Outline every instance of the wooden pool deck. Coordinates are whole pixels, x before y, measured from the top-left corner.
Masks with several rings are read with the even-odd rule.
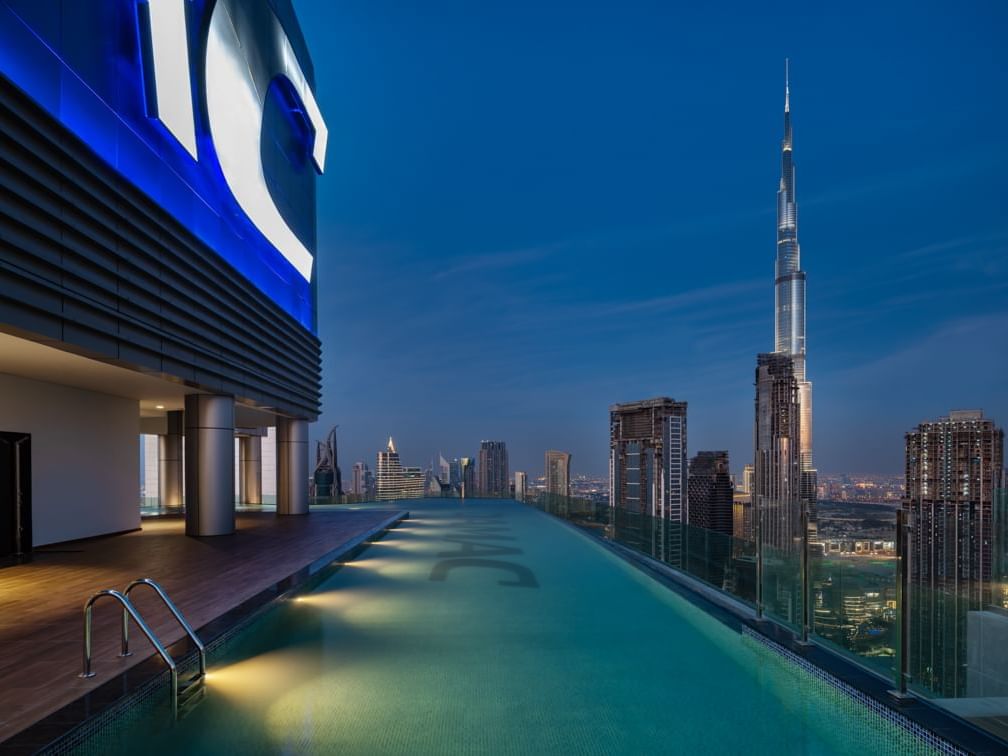
[[[82,607],[89,596],[103,588],[123,589],[134,578],[149,577],[160,583],[193,627],[198,629],[293,574],[389,520],[397,512],[390,510],[315,511],[302,517],[279,517],[272,513],[238,513],[235,535],[199,539],[184,536],[184,521],[179,517],[144,519],[141,531],[39,548],[31,563],[0,569],[0,752],[6,751],[4,741],[152,656],[154,649],[136,627],[131,634],[132,657],[119,658],[121,606],[109,599],[95,605],[93,632],[93,678],[82,680]],[[139,590],[130,596],[165,646],[183,638],[183,632],[151,590]]]

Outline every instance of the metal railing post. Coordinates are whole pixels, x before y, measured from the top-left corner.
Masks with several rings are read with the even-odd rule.
[[[761,497],[751,494],[753,507],[753,515],[755,522],[756,573],[756,613],[757,619],[762,619],[764,610],[763,603],[763,565],[762,522],[763,508],[759,506]]]
[[[809,540],[808,536],[809,530],[809,506],[807,501],[803,499],[801,503],[801,509],[800,520],[802,533],[800,559],[800,579],[801,583],[802,619],[801,644],[806,646],[809,642],[810,618],[810,609]]]
[[[893,696],[900,699],[909,697],[908,686],[910,677],[909,664],[910,636],[910,586],[911,560],[910,537],[912,530],[912,521],[907,510],[900,508],[897,512],[896,543],[897,555],[896,606],[898,627],[897,638],[895,680],[895,689],[890,692]]]

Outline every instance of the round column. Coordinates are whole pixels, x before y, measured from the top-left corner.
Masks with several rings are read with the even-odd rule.
[[[277,513],[281,515],[300,515],[308,513],[308,425],[306,420],[278,418],[276,435],[277,471]]]
[[[232,534],[235,528],[234,486],[234,402],[231,396],[192,394],[185,397],[185,452],[186,534],[192,536],[211,536]]]
[[[239,500],[246,505],[262,505],[262,440],[259,435],[254,436],[242,436],[239,440],[239,450],[240,462],[239,479],[240,487]]]
[[[159,499],[161,508],[181,508],[183,503],[182,459],[183,453],[183,411],[167,411],[167,430],[166,434],[159,436]]]

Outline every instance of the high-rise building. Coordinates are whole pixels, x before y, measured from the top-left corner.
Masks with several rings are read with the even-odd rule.
[[[967,627],[969,615],[989,609],[991,604],[1002,603],[1002,596],[994,596],[994,584],[1005,577],[995,573],[994,499],[998,488],[1003,485],[1004,432],[978,411],[953,411],[946,417],[922,424],[905,436],[906,492],[903,506],[912,517],[910,557],[911,597],[911,673],[914,679],[941,697],[962,696],[967,689]]]
[[[527,489],[527,476],[525,472],[519,471],[514,472],[514,497],[517,501],[522,502],[526,501]]]
[[[648,550],[656,557],[677,564],[682,552],[682,526],[688,523],[687,462],[687,404],[665,397],[610,406],[610,507],[614,509],[615,527],[630,538],[637,534],[640,547]]]
[[[338,496],[343,493],[341,472],[338,463],[338,451],[336,435],[336,427],[333,427],[325,440],[316,442],[316,460],[315,467],[312,473],[309,489],[312,496],[324,498]]]
[[[745,493],[752,493],[753,486],[754,470],[753,464],[749,463],[743,466],[742,481],[740,489],[740,492]]]
[[[450,485],[452,481],[451,478],[451,468],[449,463],[443,456],[439,454],[439,465],[438,478],[440,483],[444,485]]]
[[[791,551],[801,542],[800,525],[801,521],[800,486],[801,473],[799,444],[801,420],[799,388],[791,357],[777,353],[758,354],[755,384],[755,455],[752,498],[761,527],[763,543],[780,550]]]
[[[367,479],[370,475],[370,470],[363,461],[354,463],[352,471],[351,493],[359,496],[363,496],[369,493],[368,488]]]
[[[700,451],[690,462],[688,476],[688,501],[689,525],[729,535],[733,534],[733,488],[730,477],[729,459],[727,451]]]
[[[407,498],[407,494],[404,475],[399,456],[391,436],[390,436],[385,451],[379,451],[377,455],[376,474],[377,492],[376,499],[381,500],[389,500]]]
[[[475,459],[468,457],[462,457],[458,459],[459,477],[459,487],[460,495],[464,498],[476,495],[476,480]]]
[[[781,151],[781,174],[777,199],[777,241],[775,275],[775,352],[790,357],[798,388],[798,400],[800,417],[797,455],[799,464],[799,476],[795,483],[800,498],[809,503],[812,516],[817,496],[817,474],[813,465],[812,450],[812,384],[806,379],[806,273],[802,270],[798,237],[798,225],[790,102],[789,81],[786,70],[785,85],[784,134]]]
[[[545,481],[547,494],[567,497],[571,496],[570,483],[570,467],[571,455],[566,452],[550,450],[545,452]]]
[[[509,488],[508,456],[505,443],[501,441],[485,441],[481,442],[479,453],[478,472],[479,490],[480,496],[503,497],[508,496]]]
[[[427,489],[425,472],[419,467],[406,466],[402,468],[402,485],[403,497],[412,499],[424,497]]]

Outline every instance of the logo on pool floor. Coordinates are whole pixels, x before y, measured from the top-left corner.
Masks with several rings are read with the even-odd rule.
[[[466,568],[492,569],[508,573],[514,579],[497,581],[500,586],[538,588],[539,584],[533,572],[526,566],[518,563],[489,557],[497,557],[523,554],[522,550],[511,546],[501,545],[493,542],[517,540],[513,535],[507,535],[509,526],[504,518],[498,515],[466,515],[455,533],[442,539],[459,545],[457,550],[440,552],[437,556],[441,559],[432,568],[429,579],[433,581],[445,581],[452,570]]]

